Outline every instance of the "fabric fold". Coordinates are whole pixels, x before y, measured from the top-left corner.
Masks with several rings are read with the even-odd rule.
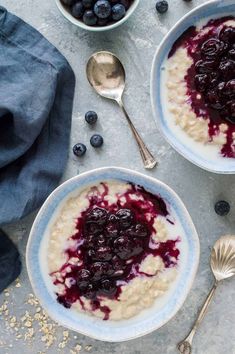
[[[37,31],[22,20],[0,7],[0,201],[0,224],[10,223],[21,218],[39,207],[48,195],[58,184],[67,162],[75,81],[74,73],[67,61],[57,49],[51,44]]]

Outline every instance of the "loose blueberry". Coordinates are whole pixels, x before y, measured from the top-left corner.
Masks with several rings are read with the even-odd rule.
[[[215,207],[215,211],[218,215],[222,216],[226,216],[230,211],[230,204],[226,201],[222,201],[224,200],[216,202]]]
[[[103,144],[103,140],[102,136],[98,134],[94,134],[91,138],[90,140],[90,144],[95,148],[98,148],[102,146]]]
[[[112,17],[114,21],[118,21],[124,17],[126,13],[126,10],[124,5],[120,4],[117,4],[112,7]]]
[[[75,2],[77,0],[61,0],[64,5],[67,6],[72,6]]]
[[[91,9],[94,4],[94,0],[82,0],[83,6],[87,9]]]
[[[81,18],[83,15],[84,11],[84,7],[81,1],[80,1],[76,3],[75,3],[72,8],[71,12],[74,17],[77,18]]]
[[[85,115],[85,119],[88,124],[93,125],[97,122],[98,116],[96,112],[92,111],[88,111]]]
[[[83,156],[86,152],[86,150],[87,150],[85,145],[81,143],[77,143],[79,144],[74,145],[73,150],[74,155],[78,156],[79,157]]]
[[[92,26],[96,25],[97,21],[97,18],[92,10],[86,10],[83,16],[83,21],[86,25],[91,26]]]
[[[101,281],[101,292],[103,293],[107,296],[113,296],[116,292],[116,287],[114,282],[108,279],[106,279]]]
[[[99,0],[95,3],[94,10],[94,11],[97,17],[101,19],[106,19],[110,16],[111,12],[112,9],[110,4],[108,0]]]
[[[168,10],[168,2],[164,0],[160,0],[162,1],[157,1],[156,6],[156,10],[160,13],[162,14],[167,12]]]

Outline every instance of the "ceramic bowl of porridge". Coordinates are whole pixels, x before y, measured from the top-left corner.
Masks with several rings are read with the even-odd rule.
[[[215,0],[199,6],[181,19],[173,28],[163,40],[155,55],[152,69],[151,92],[152,106],[158,124],[169,143],[183,156],[195,164],[207,170],[218,173],[235,173],[235,4],[231,1]]]
[[[35,293],[44,308],[55,321],[82,334],[104,341],[116,342],[128,340],[148,333],[160,327],[172,318],[182,305],[193,283],[199,260],[199,240],[191,219],[179,197],[167,186],[160,181],[126,169],[112,167],[99,169],[76,176],[58,187],[45,202],[34,222],[27,246],[27,269]]]

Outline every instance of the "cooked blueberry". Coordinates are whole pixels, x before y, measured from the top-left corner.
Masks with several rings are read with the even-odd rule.
[[[230,59],[224,59],[226,60],[222,60],[219,66],[219,69],[225,80],[230,79],[230,78],[235,76],[235,61],[234,61]]]
[[[116,293],[116,289],[115,282],[112,281],[108,279],[106,279],[101,281],[101,292],[108,296],[112,296]]]
[[[91,279],[91,275],[89,271],[90,270],[84,269],[83,269],[79,271],[77,275],[77,284],[80,290],[82,290],[86,288],[87,288],[87,287],[89,283],[90,277]]]
[[[99,0],[95,3],[94,7],[94,11],[97,17],[101,19],[105,19],[109,17],[112,9],[110,4],[108,0]]]
[[[133,246],[131,255],[132,257],[135,256],[140,255],[142,253],[144,249],[143,248],[143,244],[141,240],[142,239],[135,239],[133,242]]]
[[[96,262],[92,264],[90,270],[91,268],[91,270],[94,280],[98,281],[99,280],[103,277],[106,276],[111,276],[114,272],[114,271],[111,265],[107,262]]]
[[[217,92],[213,90],[211,90],[207,92],[205,97],[206,101],[210,107],[215,109],[219,110],[223,109],[224,105],[220,100],[220,98]]]
[[[126,228],[130,226],[134,217],[132,211],[129,209],[121,209],[117,211],[116,215],[119,220],[119,222],[120,226]]]
[[[156,6],[156,10],[160,13],[162,14],[167,12],[168,8],[168,2],[164,0],[160,0],[162,1],[157,1]]]
[[[206,89],[208,85],[209,81],[209,75],[207,74],[197,74],[199,75],[195,75],[195,77],[194,81],[196,89],[200,92],[204,92]]]
[[[220,40],[221,40],[228,43],[228,44],[232,44],[235,43],[235,29],[232,27],[224,27],[220,32],[219,36]]]
[[[21,271],[21,263],[19,254],[17,248],[4,232],[0,229],[0,293],[7,287],[17,278]]]
[[[112,17],[114,21],[118,21],[124,17],[126,13],[126,10],[124,5],[120,4],[117,4],[112,7]]]
[[[230,50],[229,51],[228,53],[230,58],[234,60],[235,60],[235,48],[234,48]]]
[[[92,10],[86,10],[84,13],[83,17],[83,21],[86,25],[91,26],[92,26],[96,25],[97,21],[97,18]]]
[[[82,0],[83,6],[87,9],[91,9],[94,3],[94,0]]]
[[[97,236],[93,234],[91,234],[87,236],[83,245],[83,247],[92,249],[93,247],[94,249],[97,244]]]
[[[108,219],[106,227],[106,232],[107,236],[112,237],[117,237],[119,232],[119,227],[118,218],[113,214],[111,214]]]
[[[57,302],[62,305],[66,308],[69,309],[67,308],[71,308],[71,303],[68,301],[67,300],[64,296],[58,296],[57,298]]]
[[[86,297],[88,299],[94,299],[96,296],[96,290],[93,284],[91,283],[89,283],[87,287],[85,287],[87,288],[83,290],[82,295]]]
[[[218,58],[227,48],[228,47],[226,43],[215,38],[210,38],[202,44],[201,50],[202,56],[203,56],[208,59]]]
[[[73,150],[74,156],[75,154],[78,158],[79,157],[83,156],[86,152],[86,150],[87,150],[85,145],[81,143],[79,143],[73,146]]]
[[[195,65],[196,72],[200,74],[210,73],[215,69],[216,65],[217,64],[215,60],[200,60],[196,62]]]
[[[96,112],[92,111],[88,111],[85,115],[85,119],[88,124],[92,125],[96,123],[98,118],[98,116]]]
[[[106,237],[105,236],[101,234],[102,235],[99,235],[96,239],[97,245],[100,246],[104,246],[106,243]]]
[[[102,231],[102,225],[100,225],[96,223],[88,223],[90,222],[86,223],[84,232],[85,232],[86,235],[97,235],[101,233]]]
[[[102,146],[103,144],[103,140],[102,136],[98,134],[94,134],[91,138],[90,140],[90,144],[95,148],[98,148]]]
[[[131,235],[133,237],[137,237],[144,238],[148,236],[148,231],[147,227],[143,224],[137,223],[139,224],[137,224],[131,228],[129,229],[131,230],[127,230],[129,235]]]
[[[222,201],[224,200],[216,202],[215,207],[215,211],[218,215],[222,216],[226,216],[230,211],[230,204],[226,201]]]
[[[112,258],[112,251],[110,247],[106,246],[102,246],[97,249],[96,248],[95,255],[93,257],[94,260],[107,261],[111,260]]]
[[[131,257],[134,245],[133,244],[129,239],[127,236],[121,236],[114,240],[114,251],[118,257],[119,257],[123,260],[126,260],[130,258]]]
[[[224,95],[229,96],[227,97],[231,98],[235,97],[235,79],[231,79],[233,80],[230,80],[225,84],[224,89]]]
[[[83,15],[84,11],[84,7],[81,1],[80,1],[76,3],[75,3],[72,8],[71,12],[74,17],[77,18],[81,18]]]
[[[89,211],[86,216],[86,223],[97,223],[98,225],[102,225],[106,223],[108,215],[108,214],[106,210],[102,208],[96,207]]]

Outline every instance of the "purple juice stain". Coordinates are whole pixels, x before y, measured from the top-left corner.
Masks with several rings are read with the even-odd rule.
[[[55,285],[63,284],[66,292],[62,295],[57,294],[57,301],[65,307],[69,309],[74,302],[79,301],[85,311],[84,303],[82,297],[89,299],[92,311],[99,310],[104,313],[104,320],[108,320],[111,310],[106,306],[102,306],[99,298],[106,298],[118,300],[121,293],[120,281],[127,283],[137,276],[152,276],[139,272],[139,265],[149,255],[160,256],[166,268],[176,267],[180,252],[176,245],[181,239],[158,242],[150,241],[152,233],[156,231],[153,226],[155,218],[159,215],[165,217],[171,224],[166,204],[162,198],[147,191],[142,187],[129,183],[129,188],[125,193],[117,195],[117,203],[109,204],[105,197],[108,196],[109,190],[107,183],[102,183],[105,192],[100,192],[97,187],[93,187],[87,197],[89,201],[89,206],[77,220],[76,233],[70,237],[77,242],[77,249],[71,248],[66,250],[68,261],[59,269],[60,279],[54,281]],[[78,266],[70,263],[70,258],[79,256],[80,262]],[[64,272],[68,266],[71,272]],[[69,280],[71,282],[70,286],[66,285]],[[123,203],[123,196],[126,201]]]
[[[188,28],[177,40],[172,47],[168,56],[169,58],[174,55],[177,49],[182,46],[187,49],[188,55],[193,59],[193,63],[187,72],[185,79],[187,86],[188,103],[190,104],[197,117],[202,117],[209,120],[208,129],[208,133],[211,139],[219,133],[219,125],[225,122],[228,128],[225,132],[226,141],[221,150],[221,156],[229,158],[235,158],[235,148],[233,140],[233,134],[235,134],[235,28],[223,24],[229,20],[234,20],[234,17],[229,16],[218,19],[211,20],[199,31],[193,26]],[[206,30],[206,33],[199,35],[202,30]]]

